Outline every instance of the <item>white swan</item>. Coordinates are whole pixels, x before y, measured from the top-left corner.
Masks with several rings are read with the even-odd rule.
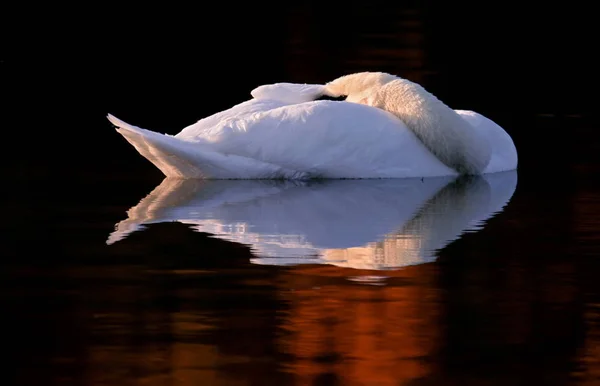
[[[484,221],[502,210],[514,193],[517,182],[516,170],[480,176],[371,180],[334,180],[314,183],[298,181],[213,181],[167,178],[155,189],[127,212],[128,218],[118,223],[106,242],[112,244],[151,224],[178,221],[200,232],[208,232],[221,239],[249,245],[253,253],[252,263],[273,265],[328,264],[351,268],[385,270],[435,261],[436,252],[466,232],[480,229]]]
[[[276,178],[295,179],[320,178],[388,178],[424,177],[457,175],[457,171],[447,166],[432,154],[406,125],[391,113],[375,107],[344,101],[314,100],[326,93],[325,85],[306,85],[287,83],[259,86],[251,92],[253,98],[229,109],[200,120],[174,136],[146,130],[129,124],[111,115],[107,118],[133,146],[168,177],[212,179],[269,179]],[[474,111],[455,111],[486,139],[485,146],[491,146],[491,156],[483,173],[513,170],[517,168],[517,154],[513,141],[503,129],[492,121]]]

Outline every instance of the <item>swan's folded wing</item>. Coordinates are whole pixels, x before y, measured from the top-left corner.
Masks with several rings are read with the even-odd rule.
[[[249,178],[303,178],[303,173],[285,168],[265,162],[237,155],[220,153],[201,143],[187,142],[172,136],[158,133],[131,125],[109,114],[108,118],[111,122],[129,143],[133,145],[139,153],[151,162],[168,177],[179,178],[213,178],[226,179]]]
[[[387,112],[377,108],[349,102],[318,101],[284,106],[254,114],[250,116],[221,123],[213,129],[215,136],[210,139],[212,148],[222,153],[233,154],[295,170],[302,170],[315,177],[332,178],[394,178],[454,175],[456,173],[436,159],[400,120]]]
[[[277,108],[289,104],[278,100],[270,99],[250,99],[223,111],[218,112],[207,117],[203,118],[192,124],[182,129],[175,137],[181,139],[188,141],[195,141],[201,138],[206,138],[214,135],[214,129],[221,123],[237,119],[241,119],[252,116],[253,114]]]
[[[285,82],[272,84],[262,85],[252,90],[251,93],[254,99],[263,100],[274,100],[289,104],[296,104],[315,100],[324,93],[325,87],[324,85],[314,84],[304,84],[286,83]]]

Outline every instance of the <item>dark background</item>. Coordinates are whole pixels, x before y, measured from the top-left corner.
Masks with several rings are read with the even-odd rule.
[[[158,224],[108,248],[105,239],[130,208],[159,184],[163,175],[115,132],[105,117],[107,112],[138,126],[172,134],[203,117],[248,99],[254,86],[275,82],[324,82],[354,71],[386,71],[419,82],[453,108],[474,110],[496,121],[512,135],[519,153],[518,188],[508,207],[482,230],[465,236],[442,251],[437,263],[416,267],[406,275],[416,282],[435,270],[439,278],[425,286],[441,296],[423,307],[443,315],[425,328],[442,336],[424,334],[441,345],[441,352],[428,359],[441,373],[440,384],[463,377],[477,384],[556,384],[566,384],[565,378],[587,366],[593,377],[598,373],[598,274],[600,190],[596,178],[600,145],[596,112],[599,63],[596,7],[580,2],[509,2],[403,1],[266,3],[198,2],[185,7],[169,2],[134,5],[84,2],[67,5],[26,3],[4,5],[0,17],[0,83],[2,130],[1,248],[0,295],[2,299],[6,384],[61,384],[89,384],[90,371],[109,377],[136,377],[155,371],[156,347],[167,352],[183,338],[173,333],[173,313],[214,314],[214,332],[187,338],[218,348],[214,357],[234,355],[256,359],[247,369],[223,367],[218,371],[262,386],[271,383],[283,365],[298,362],[277,346],[282,311],[293,305],[281,296],[306,276],[282,269],[249,264],[250,249],[201,234],[180,223]],[[362,289],[347,285],[342,276],[356,274],[341,269],[339,280],[316,275],[305,284],[336,287],[341,300]],[[170,270],[211,270],[207,277],[169,275]],[[345,315],[347,302],[332,311],[325,295],[315,309]],[[412,308],[402,303],[392,314],[415,318]],[[309,358],[312,364],[336,362],[332,356]],[[388,345],[399,347],[407,343],[396,333]],[[402,330],[404,326],[387,325],[384,334]],[[105,315],[124,315],[132,320],[110,319]],[[369,317],[378,318],[386,314],[380,308]],[[105,347],[107,357],[91,358]],[[340,331],[346,338],[357,330]],[[320,322],[329,330],[331,319]]]
[[[540,169],[544,162],[558,162],[556,168],[595,156],[595,134],[589,121],[594,118],[598,80],[596,16],[590,5],[574,2],[545,3],[404,1],[400,2],[369,1],[365,2],[198,3],[187,7],[161,4],[124,7],[105,3],[76,6],[21,6],[18,12],[5,14],[5,48],[1,63],[8,136],[18,148],[28,147],[27,156],[10,157],[3,164],[9,174],[42,176],[50,174],[67,176],[132,170],[161,175],[112,130],[105,116],[108,112],[137,126],[172,134],[203,117],[250,98],[249,91],[260,84],[285,81],[308,83],[325,82],[345,74],[360,71],[387,71],[420,83],[453,108],[475,110],[496,121],[512,135],[519,149],[522,169]]]

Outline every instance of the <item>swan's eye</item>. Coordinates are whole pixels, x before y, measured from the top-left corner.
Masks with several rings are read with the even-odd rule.
[[[345,95],[344,95],[337,97],[333,97],[325,95],[321,95],[321,96],[315,99],[316,100],[326,100],[339,101],[343,101],[345,100],[347,96]]]

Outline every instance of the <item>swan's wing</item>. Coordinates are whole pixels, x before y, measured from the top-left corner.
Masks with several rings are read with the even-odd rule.
[[[261,100],[274,100],[289,104],[297,104],[316,100],[319,96],[323,95],[325,89],[325,85],[313,84],[278,83],[273,84],[261,85],[250,92],[253,98]]]
[[[184,128],[183,130],[174,136],[185,141],[195,141],[203,139],[209,139],[214,133],[213,129],[221,123],[233,120],[246,118],[256,113],[267,111],[283,106],[287,105],[288,103],[273,99],[252,99],[238,104],[226,110],[214,114],[200,120],[195,123]]]
[[[251,117],[253,114],[267,111],[284,106],[312,101],[322,95],[324,87],[323,85],[311,84],[275,83],[260,86],[251,91],[252,99],[246,101],[238,104],[226,110],[214,114],[202,119],[191,125],[184,128],[176,137],[184,140],[193,141],[201,137],[205,138],[213,134],[207,132],[219,124],[227,121]]]
[[[109,114],[108,119],[117,127],[117,131],[143,156],[151,162],[168,177],[181,178],[215,178],[226,179],[249,178],[303,178],[303,173],[293,170],[286,169],[274,164],[233,154],[226,154],[213,150],[206,144],[189,142],[175,137],[154,132],[131,125]]]
[[[302,170],[314,177],[335,178],[392,178],[455,175],[454,171],[444,165],[430,153],[409,129],[395,116],[380,109],[355,103],[328,101],[315,101],[283,106],[223,122],[202,134],[211,144],[212,148],[223,153],[233,154],[276,165],[292,170]]]

